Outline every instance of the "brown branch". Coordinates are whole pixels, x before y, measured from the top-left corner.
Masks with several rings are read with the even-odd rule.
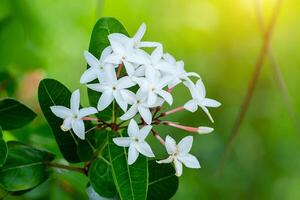
[[[248,110],[253,94],[255,90],[260,73],[266,56],[267,54],[273,29],[277,18],[278,16],[281,4],[281,0],[277,0],[277,2],[273,11],[272,15],[271,20],[263,35],[263,44],[255,64],[253,73],[249,83],[248,86],[247,92],[243,100],[242,104],[240,108],[240,111],[236,119],[231,132],[230,133],[229,139],[225,147],[224,153],[222,154],[219,165],[216,171],[215,175],[220,175],[229,156],[232,150],[235,141],[240,129],[242,123]]]

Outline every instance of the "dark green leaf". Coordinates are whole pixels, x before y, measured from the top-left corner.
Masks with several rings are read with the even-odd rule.
[[[147,200],[167,200],[171,198],[176,192],[178,188],[178,178],[175,174],[175,170],[172,164],[158,164],[154,161],[149,161],[148,163],[149,175],[149,182],[148,189]]]
[[[92,164],[89,173],[90,182],[95,191],[101,196],[109,198],[116,196],[116,189],[111,172],[111,168],[110,165],[103,160],[101,159],[96,159]]]
[[[8,154],[6,162],[0,170],[0,185],[5,189],[9,191],[21,191],[30,189],[40,184],[48,178],[49,174],[49,170],[46,163],[51,161],[54,159],[54,155],[48,152],[39,150],[27,145],[17,142],[8,142]]]
[[[145,200],[147,195],[148,181],[148,167],[147,158],[141,155],[139,157],[135,163],[131,165],[127,165],[127,157],[128,157],[126,149],[115,145],[112,140],[112,136],[109,136],[108,148],[109,150],[109,156],[112,167],[112,172],[115,184],[119,194],[121,200]]]
[[[9,98],[5,98],[0,100],[0,126],[1,124],[3,130],[9,130],[13,129],[20,128],[32,121],[36,116],[36,115],[33,111],[23,104],[13,99]]]
[[[109,17],[105,17],[98,20],[93,29],[90,41],[89,48],[89,52],[93,54],[95,57],[100,58],[102,52],[109,44],[108,35],[112,33],[122,33],[126,35],[129,35],[124,27],[117,19]],[[97,104],[101,94],[92,90],[88,89],[88,94],[90,103],[93,107],[97,107]],[[104,120],[110,120],[112,116],[112,109],[113,111],[112,105],[106,109],[98,114],[98,117]]]
[[[51,128],[61,152],[66,160],[72,163],[74,163],[87,160],[89,157],[87,158],[83,156],[84,154],[80,152],[80,158],[76,152],[83,150],[84,151],[93,151],[86,149],[92,148],[87,141],[78,141],[80,140],[76,135],[72,133],[72,131],[67,132],[63,132],[60,127],[63,122],[63,120],[57,117],[51,112],[50,107],[55,105],[59,105],[63,106],[70,107],[70,103],[71,93],[64,85],[57,81],[52,79],[45,79],[40,82],[38,91],[39,103],[44,115],[46,118]],[[87,122],[85,124],[87,128],[91,125]],[[78,149],[78,144],[80,145],[80,149]],[[90,156],[87,153],[86,156]]]

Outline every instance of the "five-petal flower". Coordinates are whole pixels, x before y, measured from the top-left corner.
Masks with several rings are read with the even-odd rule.
[[[155,157],[149,145],[145,140],[152,128],[152,126],[148,125],[149,126],[145,126],[141,129],[139,129],[138,125],[134,119],[132,119],[129,124],[128,129],[128,137],[119,137],[113,138],[113,142],[117,145],[123,147],[129,147],[128,154],[128,164],[130,165],[134,163],[137,159],[140,153],[145,156],[150,157]]]
[[[199,79],[195,85],[190,81],[185,81],[184,84],[189,88],[192,98],[192,100],[188,101],[184,106],[185,109],[191,111],[191,112],[195,112],[198,108],[198,106],[202,108],[202,109],[208,116],[213,123],[214,121],[207,107],[218,107],[222,104],[217,101],[209,98],[206,98],[206,92],[205,87],[201,79]]]
[[[112,102],[115,99],[117,103],[123,111],[127,111],[127,104],[125,100],[123,98],[121,94],[122,91],[135,85],[135,83],[127,76],[117,79],[116,73],[114,69],[112,68],[108,68],[106,69],[105,70],[105,78],[102,82],[94,84],[88,84],[87,87],[93,90],[100,92],[102,92],[102,94],[98,102],[97,108],[100,112],[101,111],[108,107]]]
[[[71,128],[77,136],[84,141],[85,137],[85,127],[82,118],[92,114],[98,113],[96,109],[92,107],[84,108],[80,109],[80,94],[79,90],[77,90],[72,93],[70,103],[70,107],[72,108],[68,108],[63,106],[51,106],[50,108],[53,113],[58,117],[64,119],[63,123],[60,128],[64,131],[69,131]]]
[[[200,168],[200,166],[199,162],[196,157],[189,153],[191,149],[193,141],[193,137],[192,136],[188,136],[184,138],[176,145],[176,141],[172,138],[169,136],[167,136],[165,142],[165,146],[167,151],[170,156],[166,159],[158,161],[156,162],[161,163],[168,163],[173,162],[176,170],[176,176],[181,176],[182,174],[182,164],[189,168]]]

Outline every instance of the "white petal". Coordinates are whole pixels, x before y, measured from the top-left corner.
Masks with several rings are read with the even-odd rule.
[[[73,115],[73,114],[72,110],[66,107],[62,106],[51,106],[50,108],[54,115],[60,118],[64,119],[69,117]]]
[[[152,120],[152,115],[149,109],[150,108],[147,108],[143,106],[138,106],[138,110],[141,116],[145,122],[149,125],[151,124]]]
[[[157,99],[157,95],[153,92],[149,92],[148,97],[147,103],[150,107],[151,106],[156,103]]]
[[[153,63],[158,63],[158,61],[162,58],[163,52],[162,45],[160,45],[152,52],[151,57],[153,61]]]
[[[114,97],[117,103],[124,112],[128,109],[127,108],[128,105],[121,95],[120,92],[121,91],[115,91],[114,93]]]
[[[63,123],[60,128],[61,128],[61,130],[65,131],[69,131],[72,127],[72,123],[73,119],[71,118],[66,118],[63,122]]]
[[[188,101],[184,106],[185,109],[191,112],[195,112],[197,110],[198,106],[198,105],[196,101],[197,100],[195,100],[191,99],[193,100]]]
[[[146,41],[144,42],[140,42],[138,46],[139,48],[144,47],[156,47],[162,45],[160,43],[156,42],[150,42]]]
[[[169,53],[165,53],[163,56],[164,60],[165,60],[169,63],[171,64],[175,64],[176,62],[175,58],[170,54]]]
[[[124,61],[124,65],[127,73],[130,77],[131,76],[135,73],[135,69],[133,65],[130,63],[126,61]]]
[[[171,81],[170,82],[168,85],[169,90],[170,89],[173,88],[178,85],[178,84],[182,82],[179,78],[175,78]]]
[[[97,109],[100,111],[104,110],[106,108],[112,103],[113,99],[114,99],[113,94],[111,91],[107,91],[103,93],[100,98],[98,102]]]
[[[169,155],[171,155],[175,153],[177,149],[176,145],[176,141],[171,137],[169,136],[170,135],[166,136],[165,142],[165,146],[167,151]]]
[[[127,103],[132,105],[133,104],[136,102],[135,94],[132,92],[128,90],[121,90],[121,94],[123,98]]]
[[[200,92],[200,96],[203,97],[207,96],[206,95],[206,90],[204,85],[201,79],[199,79],[196,83],[196,87],[199,92]]]
[[[118,41],[114,38],[111,36],[113,35],[109,35],[108,38],[110,42],[113,52],[117,54],[123,55],[125,51],[125,49],[123,45],[120,41]]]
[[[99,71],[95,68],[90,68],[86,70],[82,75],[80,79],[80,83],[83,84],[93,81],[93,80],[97,79],[97,71]]]
[[[70,104],[71,110],[75,113],[77,113],[79,111],[80,101],[80,93],[79,89],[78,89],[74,91],[71,96]]]
[[[179,156],[178,159],[179,160],[187,167],[190,168],[199,168],[201,167],[199,162],[197,158],[194,156],[190,154],[185,155],[187,156]]]
[[[118,146],[125,147],[129,147],[131,142],[131,139],[128,137],[116,137],[118,138],[113,138],[113,142]]]
[[[84,122],[81,120],[74,120],[72,124],[72,128],[74,132],[80,139],[84,140],[85,138],[85,131]]]
[[[145,140],[145,139],[148,135],[152,128],[152,126],[150,125],[146,125],[148,126],[145,126],[141,129],[140,130],[138,136],[139,139],[141,140]]]
[[[173,101],[173,97],[172,96],[169,92],[162,90],[161,90],[157,92],[169,105],[172,105]]]
[[[178,176],[178,177],[182,175],[182,170],[183,166],[182,168],[182,163],[180,162],[176,159],[174,159],[174,163],[176,172],[176,176]]]
[[[208,134],[214,131],[214,129],[210,127],[205,127],[201,126],[203,127],[198,127],[198,133],[201,134]]]
[[[155,157],[155,156],[151,148],[148,143],[144,142],[139,143],[137,146],[136,144],[136,148],[139,152],[140,153],[145,156],[148,157]]]
[[[111,83],[116,83],[117,79],[116,72],[114,68],[105,68],[104,73],[105,71],[106,78],[105,76],[105,81],[108,81],[106,82],[113,84]]]
[[[94,68],[98,68],[98,67],[100,64],[98,59],[93,55],[87,51],[84,51],[84,56],[89,66]]]
[[[131,145],[129,146],[128,155],[128,164],[130,165],[132,164],[137,160],[139,153],[133,145]]]
[[[105,58],[112,53],[112,49],[111,46],[109,46],[105,48],[102,52],[100,59],[102,61],[104,61]]]
[[[111,40],[113,40],[119,43],[125,44],[129,39],[126,35],[119,33],[113,33],[111,34],[107,37]]]
[[[204,106],[200,105],[200,106],[202,109],[207,115],[211,121],[211,122],[215,122],[214,121],[208,109]]]
[[[145,33],[146,29],[146,27],[145,23],[142,23],[138,30],[134,36],[133,39],[134,37],[135,42],[140,42],[142,38]]]
[[[134,106],[130,106],[132,107],[119,118],[124,121],[132,118],[137,114],[138,110],[136,105],[132,105]]]
[[[135,85],[135,84],[131,79],[130,77],[126,76],[121,78],[118,80],[118,88],[121,89],[129,88]]]
[[[144,51],[140,49],[136,50],[136,52],[126,56],[126,60],[130,62],[138,64],[138,65],[147,64],[149,59],[148,60],[149,55]]]
[[[173,162],[173,157],[171,156],[167,157],[169,158],[162,160],[156,162],[160,164],[165,163],[169,163]]]
[[[88,84],[87,86],[88,88],[98,92],[103,92],[107,90],[112,89],[107,86],[103,84],[96,83],[94,84]]]
[[[105,63],[110,63],[115,64],[117,65],[122,63],[122,56],[118,54],[111,54],[107,56],[104,60]]]
[[[215,100],[207,98],[205,98],[201,103],[206,107],[218,107],[222,104],[221,103]]]
[[[192,136],[189,136],[185,137],[179,142],[177,146],[178,146],[179,153],[182,154],[187,154],[191,149],[193,142],[193,138]]]
[[[85,117],[86,116],[94,114],[98,112],[96,108],[92,107],[87,107],[89,108],[83,108],[79,110],[79,112],[78,117],[81,118]]]
[[[138,125],[134,119],[131,119],[129,125],[128,124],[128,128],[127,132],[128,130],[128,135],[131,137],[138,137],[139,132],[139,128]]]
[[[194,72],[190,72],[186,73],[187,76],[191,76],[195,77],[200,78],[200,75]]]

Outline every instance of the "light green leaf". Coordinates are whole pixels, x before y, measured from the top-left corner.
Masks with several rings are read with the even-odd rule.
[[[127,160],[128,155],[126,149],[115,145],[112,140],[112,136],[110,134],[108,145],[109,153],[109,157],[112,167],[112,172],[115,184],[119,194],[121,200],[145,200],[147,195],[148,181],[148,167],[147,158],[141,155],[139,157],[135,163],[131,165],[128,165]]]
[[[95,56],[95,57],[100,58],[102,51],[111,44],[109,44],[108,35],[112,33],[122,33],[128,36],[128,34],[126,30],[122,24],[116,19],[111,17],[106,17],[98,20],[93,29],[90,41],[89,48],[89,52]],[[88,94],[90,103],[93,107],[97,107],[97,104],[101,94],[92,90],[88,89]],[[98,113],[98,117],[104,120],[110,120],[112,116],[112,105],[103,111]]]
[[[15,191],[21,191],[30,189],[35,187],[40,184],[48,178],[49,174],[49,170],[46,163],[51,161],[54,159],[54,155],[48,152],[39,150],[27,145],[17,142],[8,142],[8,154],[6,162],[2,168],[0,168],[0,186],[4,188],[5,190],[14,192]]]
[[[70,107],[70,103],[71,93],[64,85],[57,81],[52,79],[45,79],[40,82],[38,91],[39,103],[44,115],[48,122],[51,128],[54,135],[59,148],[63,155],[66,160],[73,163],[84,161],[90,159],[90,154],[79,153],[81,156],[78,155],[78,151],[92,151],[90,144],[86,140],[78,142],[80,140],[76,135],[72,133],[72,131],[67,132],[63,132],[60,127],[64,121],[57,117],[51,112],[50,107],[55,105],[59,105],[63,106]],[[85,122],[86,128],[90,127],[90,122]],[[78,149],[78,145],[80,145],[80,149]],[[92,132],[88,134],[93,134]]]
[[[149,182],[148,189],[147,200],[167,200],[171,198],[176,192],[178,188],[178,182],[179,182],[178,178],[175,174],[175,170],[172,164],[157,164],[154,160],[148,162]]]
[[[8,130],[20,128],[24,126],[33,120],[36,116],[36,115],[33,111],[23,104],[13,99],[9,98],[3,98],[5,99],[0,99],[0,127],[1,125],[3,130]]]
[[[8,151],[7,149],[7,145],[6,143],[2,138],[2,130],[0,125],[0,166],[1,168],[4,164],[6,160]]]

